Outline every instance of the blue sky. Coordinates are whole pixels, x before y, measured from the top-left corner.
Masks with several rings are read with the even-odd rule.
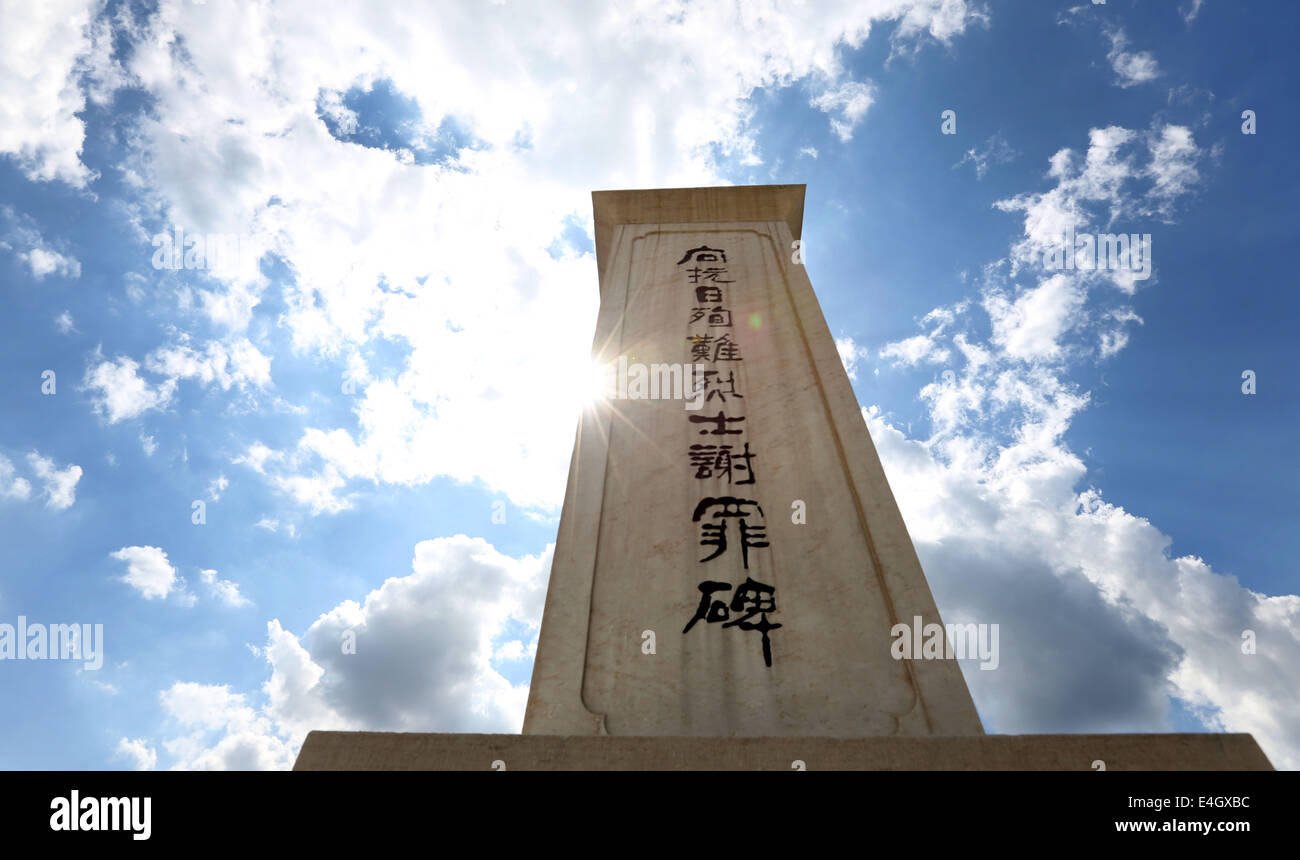
[[[1300,599],[1297,595],[1296,299],[1285,262],[1295,234],[1296,11],[1285,4],[883,0],[805,6],[650,3],[639,12],[574,5],[437,4],[433,7],[284,5],[72,3],[6,8],[0,55],[0,279],[5,299],[0,447],[0,622],[103,624],[104,663],[0,660],[0,687],[20,708],[0,743],[0,766],[15,768],[287,768],[306,730],[518,731],[597,308],[589,197],[591,189],[806,182],[806,264],[945,620],[999,621],[1003,628],[1000,670],[964,669],[987,731],[1250,731],[1278,767],[1300,767]],[[1044,245],[1060,225],[1152,235],[1151,277],[1044,270]],[[156,236],[239,237],[238,254],[212,268],[155,268]],[[1255,111],[1256,134],[1242,134],[1244,110]]]

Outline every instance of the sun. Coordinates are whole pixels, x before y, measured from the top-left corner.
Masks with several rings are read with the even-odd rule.
[[[612,365],[592,361],[585,365],[580,374],[580,387],[584,406],[593,406],[609,398],[613,394],[614,378],[614,370]]]

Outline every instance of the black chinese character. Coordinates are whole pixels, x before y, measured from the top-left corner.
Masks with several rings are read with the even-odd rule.
[[[720,371],[710,371],[706,370],[700,372],[701,380],[697,389],[706,392],[706,402],[717,396],[724,404],[728,395],[743,399],[743,395],[739,394],[735,389],[734,371],[729,372],[726,382],[729,390],[724,392],[721,388],[722,381],[712,379],[720,375]]]
[[[712,286],[698,286],[695,290],[698,303],[707,304],[721,302],[723,299],[721,287]]]
[[[710,308],[706,306],[693,308],[687,325],[694,323],[707,316],[706,324],[711,327],[732,327],[731,311],[720,306]]]
[[[710,601],[711,595],[717,591],[729,590],[733,587],[728,583],[709,581],[700,582],[698,587],[703,595],[695,616],[687,623],[682,632],[687,634],[697,621],[704,620],[708,623],[727,620],[729,616],[727,605],[723,600]]]
[[[748,578],[735,592],[729,605],[721,599],[712,599],[715,593],[733,589],[730,583],[711,581],[703,581],[697,586],[702,596],[695,614],[682,630],[685,635],[698,621],[703,620],[708,624],[722,622],[724,629],[735,626],[742,630],[759,630],[762,637],[762,650],[766,667],[772,665],[769,631],[778,629],[784,625],[770,623],[766,614],[776,611],[774,587]],[[759,622],[751,621],[755,616],[759,616]],[[741,617],[732,618],[733,612]]]
[[[713,553],[699,562],[704,563],[722,555],[727,550],[726,523],[728,518],[737,518],[741,539],[742,561],[744,569],[748,569],[748,551],[752,548],[764,548],[769,546],[763,522],[751,526],[746,518],[754,515],[746,510],[746,506],[753,505],[760,517],[765,516],[759,504],[753,500],[727,496],[723,497],[706,497],[699,502],[693,513],[692,522],[699,522],[707,510],[714,506],[720,506],[721,510],[714,512],[711,517],[722,521],[718,523],[702,523],[700,545],[718,547]]]
[[[727,429],[726,425],[730,423],[741,422],[745,420],[744,416],[732,418],[726,417],[724,412],[720,411],[715,417],[689,415],[689,422],[700,424],[713,423],[715,428],[711,431],[701,430],[698,435],[739,435],[742,431],[738,429],[734,430]]]
[[[724,279],[720,277],[728,271],[726,267],[694,267],[686,271],[691,277],[691,284],[700,284],[701,277],[704,281],[722,284],[725,283],[734,283],[733,280]]]
[[[700,262],[726,262],[726,257],[725,252],[719,249],[713,249],[706,246],[702,246],[687,251],[683,257],[676,265],[680,265],[689,261]]]
[[[755,480],[751,462],[756,455],[750,453],[746,441],[742,454],[732,455],[732,445],[691,445],[689,454],[691,465],[696,468],[695,478],[704,479],[715,477],[726,477],[728,484],[733,483],[732,478],[733,472],[747,473],[749,477],[744,480],[733,481],[736,485],[753,484]]]
[[[692,358],[716,363],[718,361],[741,361],[739,345],[731,340],[730,334],[724,334],[718,337],[708,334],[689,335],[686,339],[691,345]]]

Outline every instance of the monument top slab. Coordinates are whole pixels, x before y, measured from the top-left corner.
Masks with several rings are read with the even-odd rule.
[[[598,270],[603,273],[611,254],[614,226],[630,224],[678,224],[693,223],[786,222],[793,239],[800,239],[806,186],[802,184],[769,185],[592,191]]]

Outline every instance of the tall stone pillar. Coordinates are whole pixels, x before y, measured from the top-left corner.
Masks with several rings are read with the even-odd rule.
[[[804,185],[594,192],[593,197],[601,301],[592,358],[615,375],[613,395],[593,403],[582,416],[571,464],[524,726],[524,734],[674,736],[863,736],[983,734],[958,664],[952,660],[898,660],[891,653],[894,625],[942,623],[799,253]]]

